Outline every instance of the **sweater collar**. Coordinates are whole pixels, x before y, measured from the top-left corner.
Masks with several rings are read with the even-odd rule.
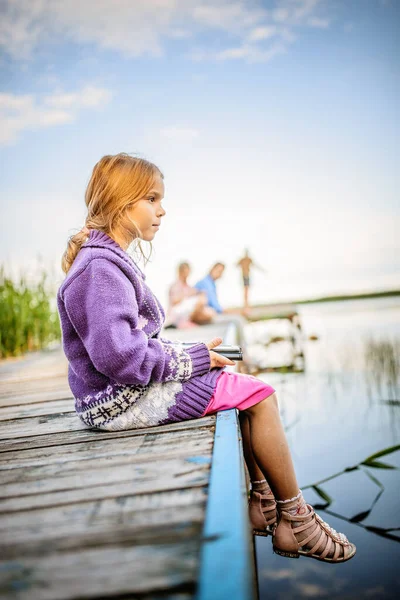
[[[90,231],[88,240],[84,243],[82,247],[90,247],[105,248],[111,250],[119,256],[124,260],[129,262],[140,274],[143,279],[147,278],[145,275],[133,259],[132,256],[122,249],[122,247],[106,233],[102,231],[94,229],[91,229]]]

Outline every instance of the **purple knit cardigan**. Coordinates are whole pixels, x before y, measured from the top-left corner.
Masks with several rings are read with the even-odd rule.
[[[164,310],[145,282],[145,276],[127,253],[105,233],[91,229],[89,238],[79,252],[66,278],[58,290],[57,301],[62,330],[63,348],[69,363],[68,377],[71,390],[75,398],[75,408],[82,421],[90,427],[108,430],[132,429],[197,418],[203,414],[214,392],[221,369],[210,370],[209,352],[205,344],[199,343],[184,351],[180,343],[163,339],[159,336],[165,317]]]

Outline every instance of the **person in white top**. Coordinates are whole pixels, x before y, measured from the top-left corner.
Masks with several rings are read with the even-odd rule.
[[[190,266],[188,262],[183,262],[178,265],[178,279],[169,287],[169,303],[165,327],[171,327],[182,328],[187,327],[191,324],[201,325],[210,323],[213,319],[216,313],[212,308],[207,306],[207,299],[206,294],[189,285],[187,281],[190,274]]]

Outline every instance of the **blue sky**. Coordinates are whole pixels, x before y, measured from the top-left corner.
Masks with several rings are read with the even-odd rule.
[[[183,258],[193,265],[193,282],[204,275],[214,260],[223,260],[228,266],[219,286],[221,299],[226,306],[240,302],[240,276],[234,264],[246,246],[268,274],[255,271],[252,301],[258,302],[399,287],[399,171],[398,167],[400,55],[399,50],[400,3],[394,0],[284,0],[278,1],[112,0],[23,0],[0,4],[0,157],[2,168],[0,183],[0,261],[12,269],[33,267],[39,254],[47,268],[53,268],[57,282],[62,280],[59,264],[68,236],[84,224],[84,191],[94,165],[101,156],[121,151],[137,153],[157,163],[165,174],[167,215],[155,241],[152,260],[146,268],[149,282],[164,303],[168,284],[173,279],[177,262]]]

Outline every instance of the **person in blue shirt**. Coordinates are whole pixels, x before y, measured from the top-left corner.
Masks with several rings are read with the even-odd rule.
[[[218,262],[213,265],[208,274],[208,275],[196,283],[194,287],[206,293],[208,302],[208,306],[212,307],[217,313],[223,313],[224,311],[220,304],[218,300],[217,293],[216,285],[215,281],[221,277],[225,268],[225,264]]]

